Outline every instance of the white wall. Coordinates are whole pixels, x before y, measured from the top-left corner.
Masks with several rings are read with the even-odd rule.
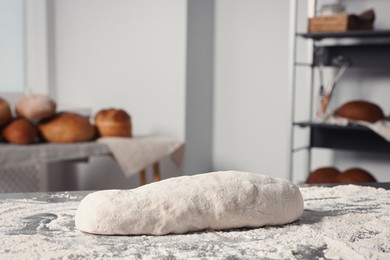
[[[215,78],[214,131],[214,148],[213,152],[214,168],[218,170],[232,169],[262,173],[277,177],[287,178],[287,158],[289,102],[288,98],[288,58],[289,2],[284,0],[272,1],[244,0],[220,0],[216,2],[215,55]]]
[[[25,16],[26,16],[25,28],[26,38],[26,91],[36,93],[52,94],[54,85],[52,87],[50,81],[53,70],[53,64],[50,63],[49,56],[50,51],[49,40],[48,20],[47,11],[47,0],[31,0],[29,1],[24,1],[26,8]]]
[[[23,91],[25,76],[24,78],[25,68],[24,64],[25,58],[24,31],[24,6],[22,0],[16,0],[12,1],[6,0],[0,0],[0,68],[1,75],[0,80],[0,92],[21,92]]]
[[[161,134],[184,140],[185,134],[185,107],[186,17],[186,1],[178,0],[161,1],[157,0],[80,0],[68,0],[66,1],[55,1],[53,6],[54,28],[55,85],[57,102],[64,108],[75,107],[92,108],[92,114],[103,108],[114,107],[126,109],[132,117],[134,135]],[[121,184],[131,185],[132,180],[125,180],[113,160],[109,158],[95,159],[89,163],[88,168],[84,165],[79,166],[79,189],[90,189],[107,188],[107,186]],[[173,175],[180,174],[174,171]]]
[[[90,107],[95,112],[102,108],[114,106],[125,108],[133,116],[134,134],[146,134],[161,133],[184,139],[184,121],[185,75],[186,5],[185,1],[177,0],[162,1],[154,0],[139,1],[119,0],[113,2],[108,0],[68,0],[55,2],[56,84],[58,103],[65,105]]]

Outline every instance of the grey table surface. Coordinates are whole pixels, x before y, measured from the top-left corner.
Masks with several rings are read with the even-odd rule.
[[[250,229],[246,228],[220,231],[209,231],[161,236],[102,236],[83,233],[75,228],[74,216],[80,201],[91,191],[39,193],[18,193],[0,194],[0,258],[9,259],[107,259],[125,258],[130,259],[274,259],[284,258],[307,259],[321,259],[334,258],[329,253],[340,251],[340,259],[352,256],[363,259],[372,253],[375,259],[390,259],[390,247],[382,241],[390,238],[390,230],[383,230],[382,232],[369,230],[369,226],[357,227],[350,229],[351,234],[343,238],[337,227],[332,228],[333,222],[344,226],[350,215],[357,219],[361,216],[371,215],[384,225],[390,221],[388,214],[390,206],[390,192],[384,189],[362,188],[355,186],[338,187],[302,187],[305,203],[305,212],[299,220],[288,225]],[[326,240],[319,241],[300,235],[301,230],[309,230],[313,236],[321,234],[336,241],[338,246]],[[366,241],[371,241],[372,247],[354,256],[349,250],[364,247]],[[317,190],[323,191],[324,196],[319,197],[312,192]],[[389,183],[373,184],[389,189]],[[345,252],[341,251],[340,244],[349,249]],[[345,197],[341,196],[344,190],[350,190]],[[323,228],[329,224],[331,232]],[[369,231],[362,234],[362,228]]]

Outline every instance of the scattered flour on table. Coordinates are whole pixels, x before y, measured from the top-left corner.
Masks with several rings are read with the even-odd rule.
[[[101,236],[82,233],[74,227],[74,215],[78,206],[79,201],[67,201],[52,203],[36,200],[5,200],[0,202],[0,255],[6,259],[70,259],[91,258],[95,259],[116,258],[137,259],[141,258],[154,259],[168,258],[173,259],[196,259],[203,258],[224,259],[233,257],[251,259],[265,258],[278,259],[312,259],[316,257],[326,259],[390,259],[390,191],[366,187],[349,185],[330,188],[322,187],[304,187],[300,189],[304,199],[305,210],[301,218],[296,222],[281,226],[252,229],[237,229],[233,230],[200,232],[181,235],[153,236]]]

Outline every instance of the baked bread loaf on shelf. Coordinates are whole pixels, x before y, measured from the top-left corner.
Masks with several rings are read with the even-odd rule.
[[[33,121],[39,120],[53,116],[56,112],[56,105],[55,101],[51,99],[48,95],[35,94],[23,96],[17,101],[16,106],[16,112],[19,116],[27,119]]]
[[[36,126],[27,120],[23,118],[18,118],[16,119],[15,119],[10,123],[3,129],[2,134],[3,138],[7,141],[14,144],[29,144],[35,142],[37,138],[37,131]]]
[[[359,168],[351,168],[347,170],[346,170],[338,175],[337,178],[338,182],[345,183],[350,183],[369,182],[376,182],[376,180],[370,173],[363,169]]]
[[[67,112],[62,112],[51,118],[43,121],[38,124],[38,128],[40,133],[44,139],[48,142],[57,143],[71,143],[91,141],[95,136],[95,128],[91,124],[88,118],[75,113]]]
[[[372,182],[376,182],[375,177],[365,170],[360,168],[352,168],[348,169],[341,173],[337,168],[333,167],[323,167],[315,170],[309,175],[306,181],[307,184],[316,184],[339,183],[357,183]]]
[[[12,118],[12,114],[10,106],[7,101],[0,97],[0,126],[2,126],[8,123]]]
[[[359,120],[374,123],[379,120],[381,120],[385,118],[384,114],[381,108],[377,105],[373,103],[367,101],[361,100],[357,100],[355,101],[351,101],[344,104],[337,109],[333,115],[352,120]]]
[[[111,109],[104,109],[100,111],[96,114],[94,118],[94,122],[97,128],[100,137],[132,137],[132,127],[131,118],[129,114],[125,111],[121,109],[109,108]]]
[[[307,184],[330,183],[337,183],[337,177],[340,173],[339,170],[334,167],[323,167],[315,170],[309,175],[306,181]]]

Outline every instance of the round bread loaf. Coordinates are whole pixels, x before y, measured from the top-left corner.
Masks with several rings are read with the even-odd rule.
[[[5,140],[6,140],[11,143],[16,144],[28,144],[32,143],[36,140],[37,136],[37,131],[36,126],[27,120],[23,118],[17,118],[19,119],[15,119],[3,129],[2,134]]]
[[[19,116],[33,121],[35,120],[39,120],[50,117],[54,115],[56,111],[56,104],[50,97],[46,95],[35,94],[21,97],[16,104],[16,112]]]
[[[116,137],[132,137],[132,129],[131,118],[129,114],[125,111],[120,109],[105,109],[98,112],[95,116],[94,121],[99,133],[99,136],[104,137],[109,137],[107,136]]]
[[[340,173],[339,170],[333,167],[323,167],[315,170],[309,175],[306,181],[307,184],[311,184],[330,183],[336,183],[337,181],[337,177]]]
[[[367,171],[360,168],[352,168],[347,170],[346,170],[338,175],[337,178],[338,182],[345,183],[351,183],[370,182],[376,182],[376,179],[368,172]]]
[[[4,125],[9,122],[12,118],[12,113],[9,105],[7,101],[0,97],[0,126]]]
[[[365,121],[373,123],[379,120],[384,119],[384,114],[381,108],[377,105],[366,101],[360,100],[356,101],[351,101],[344,104],[337,109],[333,115],[352,120],[358,120]]]
[[[39,123],[38,127],[39,131],[44,139],[49,142],[56,143],[69,143],[82,142],[89,141],[93,139],[95,135],[95,128],[90,124],[89,119],[76,113],[64,112],[59,114],[54,117]]]

